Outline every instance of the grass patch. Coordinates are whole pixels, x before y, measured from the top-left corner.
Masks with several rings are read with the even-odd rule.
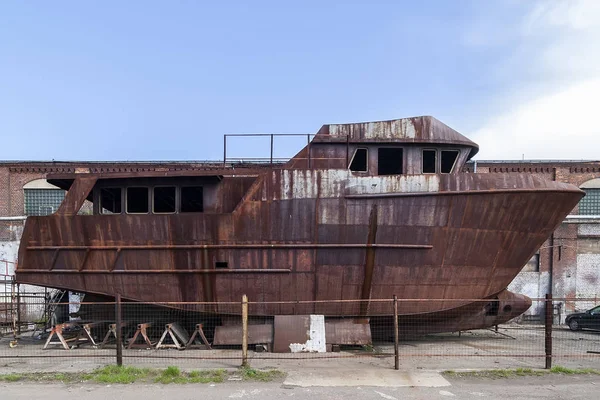
[[[88,376],[89,380],[99,383],[117,384],[127,384],[142,380],[143,381],[151,376],[156,374],[156,372],[147,368],[126,367],[112,366],[107,366],[94,371]]]
[[[563,374],[574,375],[574,374],[579,375],[585,374],[600,375],[600,370],[596,370],[591,368],[577,369],[572,369],[560,366],[554,366],[556,367],[552,367],[550,371],[553,373]]]
[[[243,380],[248,381],[254,381],[269,382],[283,377],[284,373],[276,369],[263,370],[259,370],[249,367],[243,367],[239,370]]]
[[[592,368],[580,369],[572,369],[560,366],[556,366],[549,370],[541,370],[529,368],[503,369],[499,369],[476,371],[457,372],[452,370],[443,371],[443,374],[448,377],[465,378],[470,377],[495,379],[510,378],[528,376],[544,376],[552,374],[565,374],[572,375],[576,374],[581,375],[600,375],[600,370],[590,369]]]
[[[12,374],[0,375],[0,381],[11,382],[15,382],[19,381],[23,379],[23,377],[21,374],[17,374],[11,373]]]
[[[191,371],[188,375],[188,383],[220,383],[224,382],[228,375],[227,371],[223,369],[216,369],[218,370],[213,370]]]
[[[95,370],[89,373],[36,373],[10,374],[0,375],[0,381],[9,382],[25,381],[42,382],[61,382],[65,383],[84,382],[90,382],[106,384],[130,384],[135,382],[144,383],[160,383],[167,384],[174,383],[178,384],[195,383],[221,383],[225,381],[228,376],[228,372],[223,369],[209,370],[200,370],[192,371],[188,373],[180,371],[178,367],[170,366],[163,370],[144,368],[111,366],[107,366]]]

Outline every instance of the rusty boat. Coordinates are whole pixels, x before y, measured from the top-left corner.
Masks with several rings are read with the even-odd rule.
[[[409,318],[419,332],[461,330],[492,326],[520,315],[532,304],[527,297],[509,292],[506,287],[584,195],[580,188],[527,174],[478,174],[465,172],[465,163],[478,152],[478,145],[434,118],[428,116],[376,122],[324,125],[295,156],[284,162],[245,163],[225,161],[168,168],[141,168],[134,172],[100,167],[47,176],[49,182],[67,191],[63,204],[54,215],[27,218],[20,246],[17,282],[76,291],[110,299],[117,293],[132,302],[239,302],[245,293],[254,304],[250,313],[259,316],[321,314],[330,317],[389,317],[389,308],[378,306],[377,299],[436,299],[432,301],[416,301],[400,309],[400,318]],[[85,202],[91,202],[93,211],[84,216],[80,211]],[[207,312],[226,312],[217,305],[211,305]],[[335,299],[349,302],[326,303]]]

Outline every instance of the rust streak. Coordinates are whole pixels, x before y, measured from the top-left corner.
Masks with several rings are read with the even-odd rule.
[[[367,240],[367,245],[364,273],[364,277],[361,295],[361,299],[366,300],[370,299],[371,295],[372,283],[375,260],[375,248],[372,246],[376,240],[378,213],[378,209],[376,205],[373,204],[370,215],[369,230]],[[361,316],[366,316],[368,312],[369,302],[361,303]]]

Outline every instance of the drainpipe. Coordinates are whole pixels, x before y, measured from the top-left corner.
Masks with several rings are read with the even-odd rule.
[[[554,295],[553,284],[554,278],[553,280],[554,258],[554,231],[553,231],[550,237],[550,248],[549,271],[549,288],[548,293],[553,296]],[[556,167],[553,168],[552,179],[554,181],[556,181]]]
[[[477,173],[477,160],[474,160],[474,167],[473,172],[476,173]]]

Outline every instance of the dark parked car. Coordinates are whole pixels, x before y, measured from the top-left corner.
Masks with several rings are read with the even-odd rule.
[[[569,327],[573,331],[584,329],[589,329],[600,330],[600,305],[581,313],[574,313],[567,316],[565,322]]]

